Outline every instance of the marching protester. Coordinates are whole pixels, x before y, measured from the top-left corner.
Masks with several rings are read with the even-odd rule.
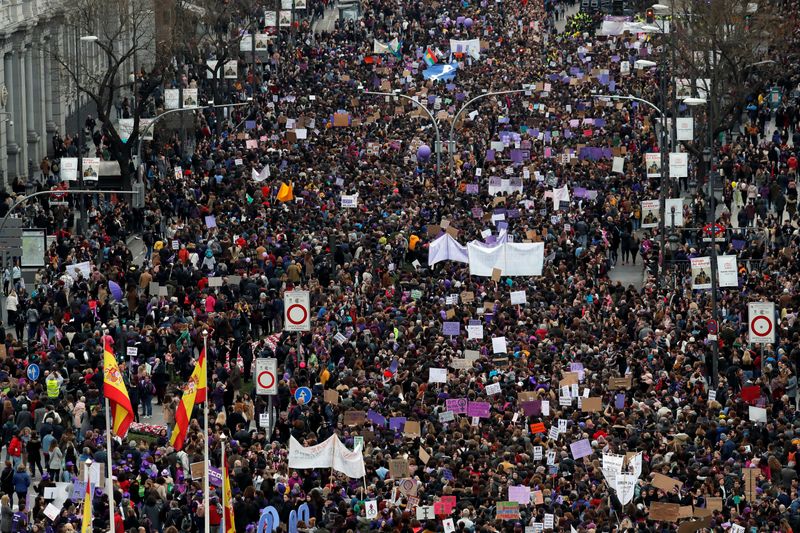
[[[775,110],[765,98],[767,84],[744,110],[740,132],[715,143],[721,193],[714,199],[696,185],[706,178],[699,155],[686,156],[686,172],[672,184],[647,174],[660,157],[656,115],[645,106],[592,97],[606,92],[657,100],[658,73],[635,68],[635,60],[655,53],[654,41],[642,34],[597,35],[594,15],[575,15],[577,6],[559,1],[395,3],[361,1],[361,20],[338,20],[329,32],[315,32],[307,22],[278,32],[256,80],[259,91],[246,116],[209,108],[198,114],[193,144],[163,138],[142,150],[143,205],[104,197],[90,208],[88,231],[73,233],[40,202],[24,212],[56,236],[33,283],[26,283],[18,266],[3,273],[8,323],[0,366],[5,467],[0,474],[0,531],[73,531],[88,519],[94,531],[137,532],[261,531],[268,520],[280,531],[576,531],[580,532],[697,530],[787,532],[799,528],[797,366],[800,359],[796,134],[799,122],[797,58],[785,58],[784,102]],[[727,227],[717,251],[736,260],[712,302],[710,269],[694,269],[710,245],[701,231],[709,218]],[[398,90],[431,110],[440,128],[474,97],[490,92],[517,91],[478,99],[457,121],[455,145],[438,160],[429,116],[415,104],[383,94]],[[752,344],[748,303],[774,303],[774,342]],[[207,87],[205,75],[186,69],[167,72],[167,85]],[[662,240],[657,201],[662,188],[678,201]],[[229,96],[244,102],[253,86],[237,85]],[[772,2],[789,20],[797,2]],[[296,291],[308,291],[307,307],[290,299]],[[635,273],[636,283],[615,281],[623,270]],[[309,11],[324,19],[330,12],[316,3]],[[263,359],[276,359],[275,373],[263,371]]]

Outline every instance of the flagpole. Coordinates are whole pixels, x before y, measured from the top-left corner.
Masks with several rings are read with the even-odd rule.
[[[204,457],[205,461],[204,480],[204,528],[205,533],[210,533],[210,501],[209,478],[209,441],[208,410],[208,406],[210,395],[207,391],[203,410],[204,416]],[[202,333],[203,337],[205,356],[208,357],[207,346],[208,331],[204,329]]]
[[[114,499],[113,490],[112,467],[112,450],[111,439],[112,430],[110,418],[110,405],[107,395],[105,401],[106,440],[107,452],[106,465],[107,475],[106,484],[109,503],[109,517],[110,521],[109,528],[110,532],[115,533],[114,518]],[[90,475],[87,482],[91,479]],[[87,463],[87,470],[89,465]]]
[[[221,531],[223,532],[227,531],[227,525],[225,521],[226,515],[226,508],[225,506],[227,502],[225,501],[226,495],[224,483],[225,477],[227,474],[226,468],[225,451],[225,446],[226,436],[223,432],[220,437],[221,449],[221,466],[223,482],[222,499],[223,497],[222,506],[222,527]]]

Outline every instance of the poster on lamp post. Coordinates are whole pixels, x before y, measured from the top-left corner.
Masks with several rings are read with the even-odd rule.
[[[198,88],[184,88],[183,91],[183,107],[185,108],[198,107]]]
[[[78,176],[78,158],[74,157],[62,157],[60,163],[61,163],[60,170],[60,177],[62,181],[73,181],[77,180]]]
[[[641,228],[653,228],[659,226],[660,217],[659,200],[643,200],[641,206]]]
[[[696,290],[711,289],[711,258],[706,256],[707,257],[698,257],[690,259],[691,265],[691,269],[692,289]]]
[[[165,109],[180,109],[180,93],[179,89],[165,89],[164,93]]]
[[[661,177],[662,166],[661,163],[661,153],[645,153],[646,174],[648,178],[656,178]]]
[[[673,178],[679,178],[688,177],[688,153],[669,153],[669,175]]]

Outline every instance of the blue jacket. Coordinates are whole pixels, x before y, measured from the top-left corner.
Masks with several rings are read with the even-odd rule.
[[[17,471],[13,477],[13,481],[14,489],[16,493],[27,493],[29,487],[31,483],[31,479],[29,474],[25,471]]]

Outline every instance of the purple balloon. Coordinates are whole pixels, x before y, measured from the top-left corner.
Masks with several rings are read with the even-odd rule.
[[[465,19],[466,18],[462,16],[458,16],[460,17],[457,17],[456,21],[458,25],[462,25],[464,23]]]
[[[417,153],[417,157],[419,161],[424,161],[428,160],[431,154],[431,148],[427,145],[423,145],[418,148]]]
[[[114,299],[118,301],[122,301],[123,297],[123,292],[119,284],[113,281],[108,281],[108,287]]]
[[[463,24],[464,24],[465,27],[468,28],[472,27],[473,23],[473,19],[468,17],[468,18],[465,19]]]

